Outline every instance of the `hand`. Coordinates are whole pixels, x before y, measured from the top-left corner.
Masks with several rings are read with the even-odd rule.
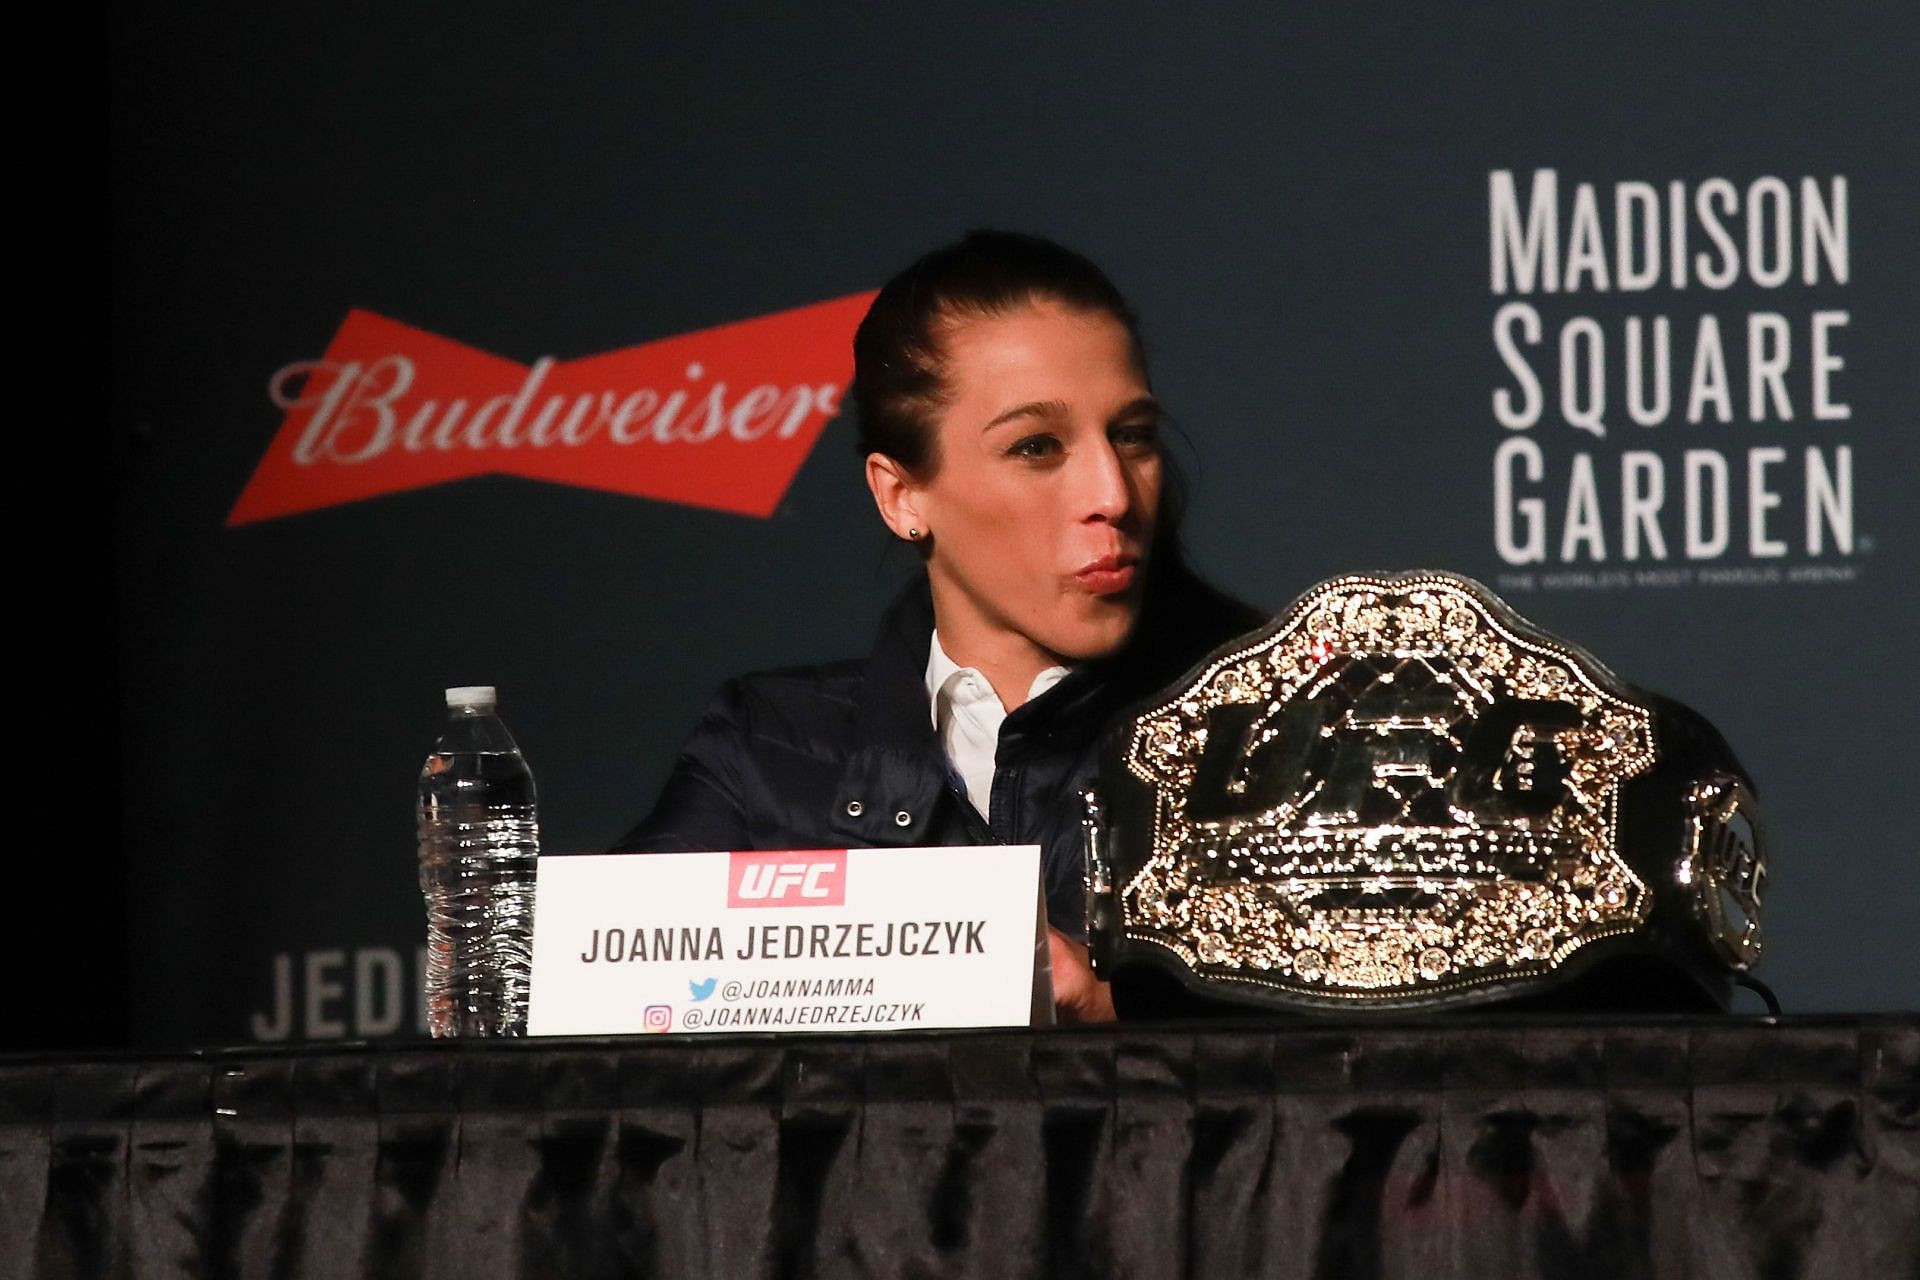
[[[1057,1016],[1062,1023],[1114,1021],[1116,1015],[1109,984],[1096,978],[1091,968],[1086,944],[1068,938],[1056,929],[1049,928],[1049,945],[1053,992]]]

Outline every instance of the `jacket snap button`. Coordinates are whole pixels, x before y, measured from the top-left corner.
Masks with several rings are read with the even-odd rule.
[[[857,800],[851,800],[846,806],[846,812],[848,816],[857,818],[863,813],[863,804]]]
[[[902,810],[895,814],[894,818],[895,824],[903,828],[910,825],[912,821],[912,816],[908,811]]]

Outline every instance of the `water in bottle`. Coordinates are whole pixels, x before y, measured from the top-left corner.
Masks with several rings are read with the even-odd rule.
[[[497,714],[494,688],[479,686],[447,689],[447,721],[419,777],[417,816],[421,884],[427,907],[428,941],[425,986],[430,1031],[434,1037],[524,1035],[526,1028],[538,838],[535,785],[529,767]]]

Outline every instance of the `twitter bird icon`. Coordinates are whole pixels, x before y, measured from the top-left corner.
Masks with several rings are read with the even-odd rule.
[[[716,987],[717,979],[710,977],[700,981],[689,981],[691,997],[696,1002],[704,1001],[712,995]]]

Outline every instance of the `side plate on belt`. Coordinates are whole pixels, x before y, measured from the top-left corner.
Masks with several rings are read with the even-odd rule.
[[[1478,583],[1447,573],[1333,578],[1307,593],[1282,617],[1208,663],[1169,698],[1135,717],[1124,739],[1124,769],[1152,792],[1150,841],[1119,891],[1120,923],[1127,940],[1163,947],[1209,983],[1247,984],[1307,1004],[1388,1006],[1423,1002],[1443,993],[1547,975],[1585,945],[1641,927],[1652,908],[1652,889],[1621,856],[1620,786],[1655,763],[1653,709],[1587,653],[1532,626]]]

